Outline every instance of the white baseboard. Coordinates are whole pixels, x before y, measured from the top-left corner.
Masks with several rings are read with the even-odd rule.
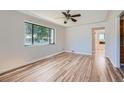
[[[32,61],[28,62],[29,64],[32,63],[39,61],[44,59],[49,58],[53,56],[57,55],[64,52],[65,51],[61,51],[56,53],[43,57],[42,57],[38,59],[30,60]]]
[[[108,58],[110,62],[111,62],[114,67],[119,68],[119,67],[114,64],[110,58],[111,57],[106,56],[106,58]]]
[[[30,61],[29,64],[35,62],[39,61],[40,60],[41,60],[52,57],[53,56],[57,55],[64,52],[70,52],[72,51],[67,51],[63,50],[63,51],[58,52],[44,57]],[[93,55],[91,53],[87,53],[77,52],[73,52],[73,53],[86,55]]]
[[[37,62],[44,59],[51,57],[64,52],[65,51],[61,51],[56,53],[43,57],[34,59],[35,60],[30,60],[25,62],[25,64],[22,64],[16,67],[2,71],[0,73],[1,74],[12,70],[26,65]]]
[[[88,53],[80,52],[74,52],[67,50],[65,50],[65,52],[69,52],[79,54],[88,55],[92,55],[92,53]]]

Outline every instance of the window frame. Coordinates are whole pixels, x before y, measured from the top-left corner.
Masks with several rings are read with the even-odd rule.
[[[35,23],[29,22],[24,22],[24,24],[27,23],[32,25],[32,32],[31,30],[32,34],[32,40],[31,45],[26,45],[24,41],[24,46],[30,46],[28,47],[33,46],[40,46],[51,45],[55,45],[56,43],[56,29],[54,28],[41,25]],[[34,44],[34,36],[33,38],[34,32],[34,28],[33,30],[34,25],[47,28],[49,29],[49,34],[48,35],[49,41],[48,39],[49,43],[47,44],[38,44],[40,45]],[[51,36],[50,38],[50,31],[51,33],[50,29],[54,30],[53,35],[53,43],[51,43],[51,38],[50,40]]]

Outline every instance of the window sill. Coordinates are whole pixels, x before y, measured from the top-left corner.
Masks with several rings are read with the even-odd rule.
[[[24,45],[24,47],[41,47],[46,46],[57,45],[55,44],[45,44],[43,45]]]

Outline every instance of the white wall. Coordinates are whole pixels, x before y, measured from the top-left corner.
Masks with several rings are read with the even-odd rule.
[[[65,32],[66,36],[65,49],[67,51],[75,50],[73,51],[76,52],[84,54],[90,54],[91,56],[92,52],[92,28],[101,27],[105,27],[106,25],[106,23],[104,22],[99,23],[89,24],[77,26],[73,27],[67,28]]]
[[[34,17],[22,14],[16,11],[0,11],[0,57],[0,73],[1,73],[14,68],[30,63],[39,59],[55,53],[61,52],[65,48],[66,51],[70,51],[73,50],[76,52],[78,52],[84,54],[91,54],[92,52],[92,28],[101,27],[105,27],[106,35],[106,45],[105,47],[106,51],[106,55],[112,62],[114,66],[118,67],[120,66],[119,57],[119,30],[118,21],[119,23],[118,17],[121,12],[122,11],[111,11],[106,22],[97,23],[91,24],[82,25],[73,27],[70,27],[66,29],[60,26],[50,23],[46,21],[35,18]],[[24,46],[24,22],[27,21],[43,25],[53,27],[56,29],[56,45],[41,46],[25,47]]]
[[[120,67],[120,45],[119,41],[120,37],[119,32],[120,32],[119,28],[120,30],[119,25],[119,16],[121,12],[122,11],[113,11],[115,10],[111,11],[109,15],[107,20],[106,31],[106,56],[109,57],[109,58],[112,62],[114,66],[119,67]]]
[[[63,51],[64,43],[64,28],[54,24],[50,23],[46,21],[35,18],[34,17],[22,14],[16,11],[0,11],[0,73],[1,73],[14,68],[27,64],[42,58],[43,57],[56,53]],[[26,21],[30,21],[30,22],[39,24],[52,27],[56,29],[56,43],[55,45],[37,46],[28,47],[24,47],[24,22]]]
[[[73,51],[78,52],[84,54],[91,54],[92,52],[92,28],[97,27],[105,27],[105,32],[106,36],[105,37],[106,41],[105,48],[105,56],[109,58],[114,66],[116,67],[120,67],[120,40],[119,42],[120,37],[119,28],[120,30],[119,25],[119,16],[122,11],[113,11],[115,10],[111,11],[110,12],[106,21],[104,22],[92,24],[83,25],[74,27],[67,28],[65,34],[66,34],[66,38],[65,49],[67,51],[75,50]]]

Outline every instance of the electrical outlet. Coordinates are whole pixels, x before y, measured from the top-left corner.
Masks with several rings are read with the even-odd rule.
[[[74,50],[71,51],[74,52]]]

